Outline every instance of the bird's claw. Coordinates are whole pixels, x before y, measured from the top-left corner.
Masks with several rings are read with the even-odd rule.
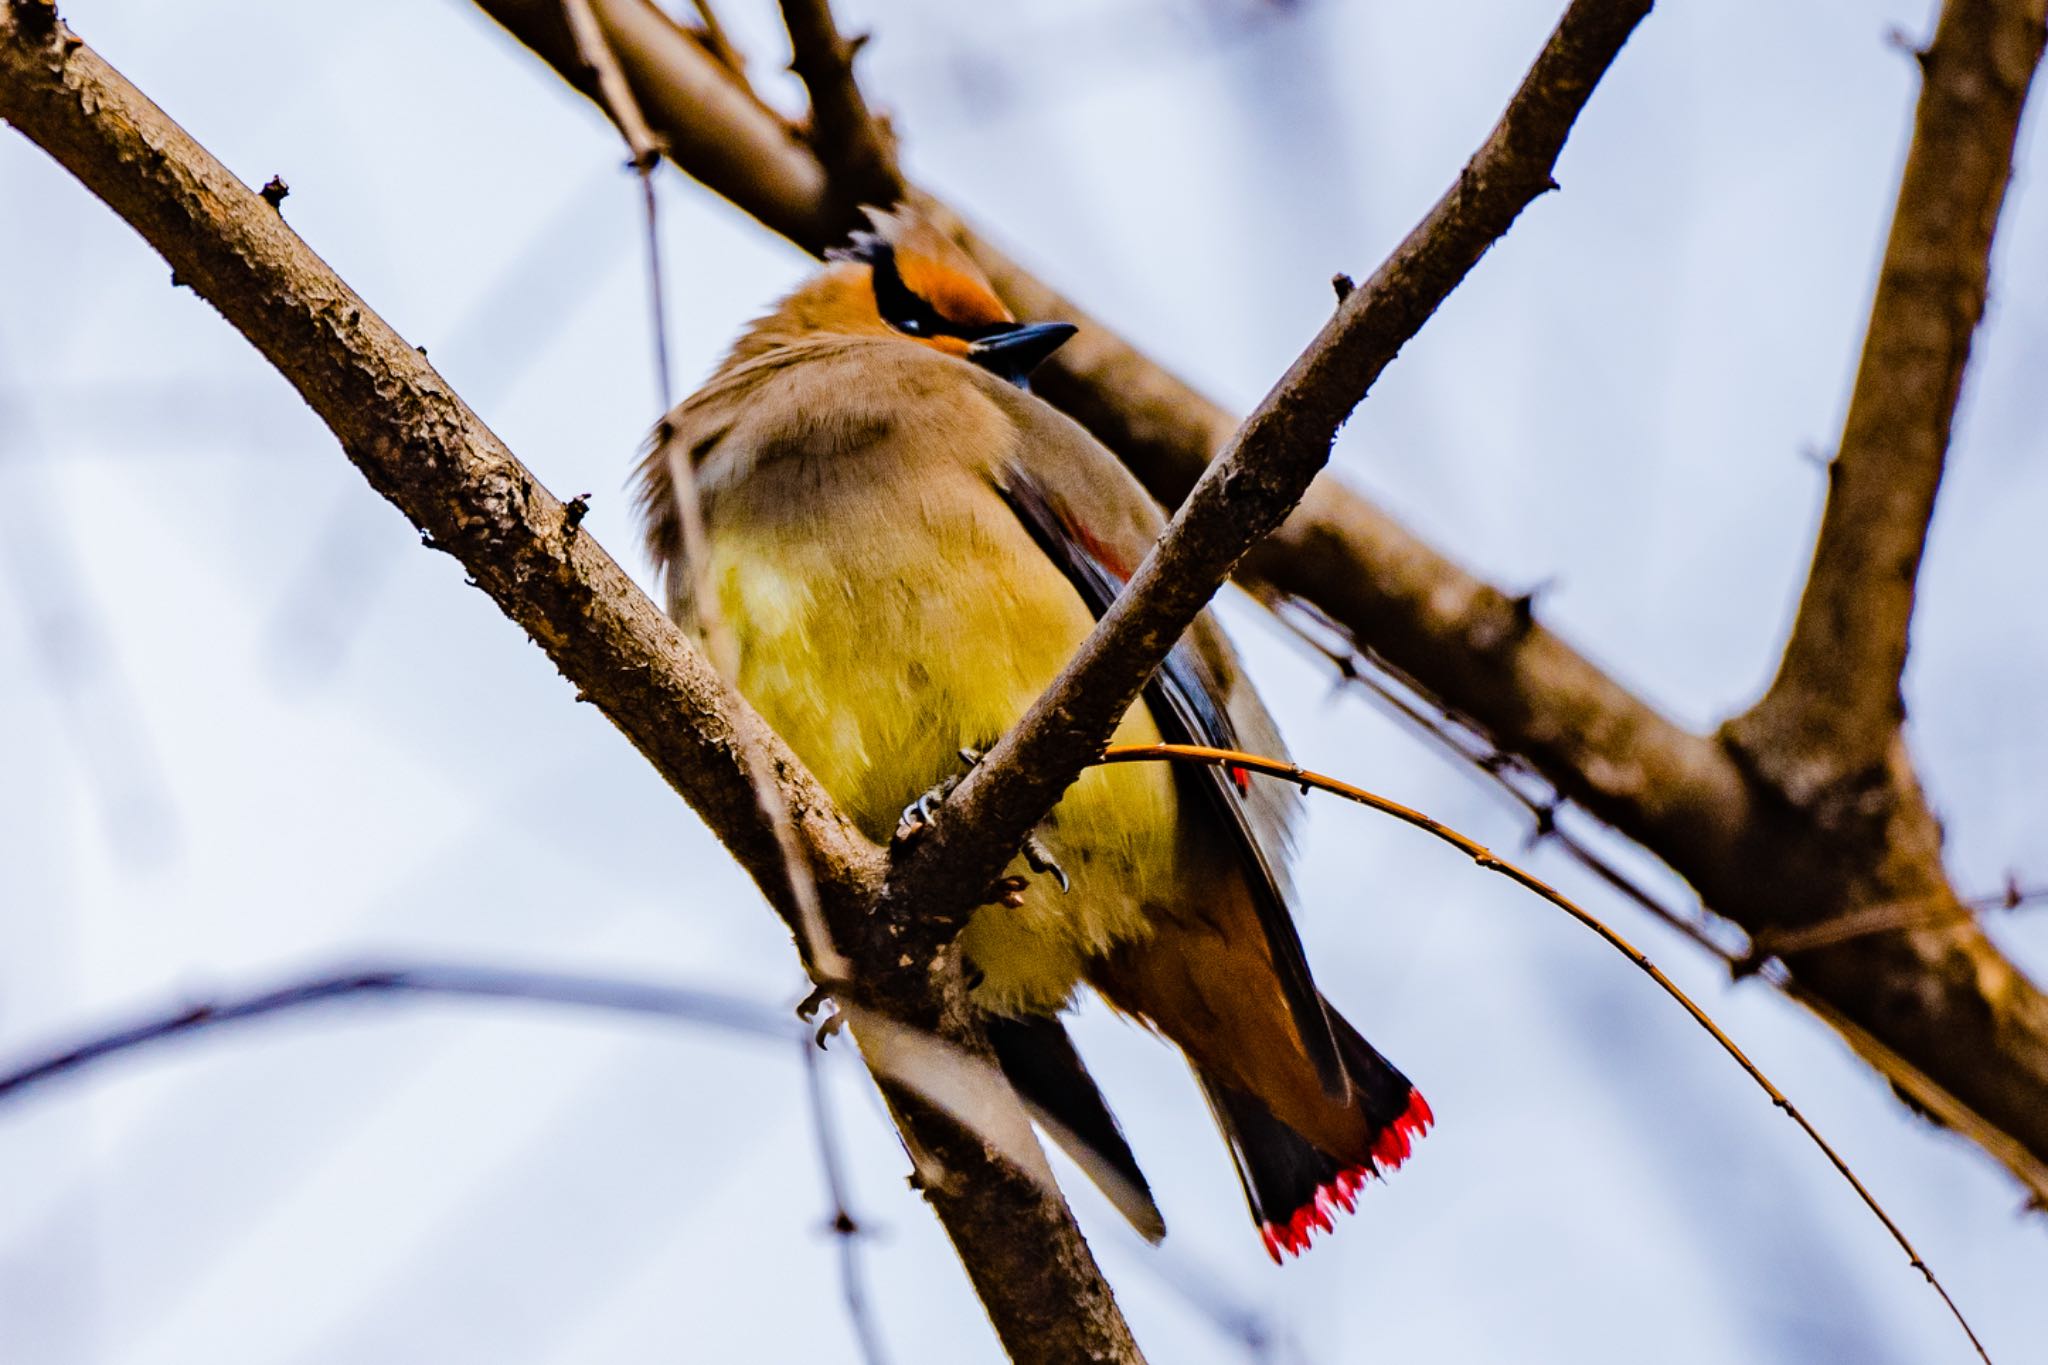
[[[1029,884],[1028,879],[1020,875],[1009,875],[992,882],[984,904],[1000,904],[1010,908],[1019,908],[1024,904],[1023,893]]]
[[[810,1023],[822,1007],[832,999],[832,991],[828,985],[818,985],[795,1007],[795,1013],[801,1022]]]
[[[815,1042],[820,1049],[825,1049],[828,1043],[828,1039],[842,1031],[846,1025],[846,1015],[835,1007],[819,1024],[815,1032]]]
[[[1035,831],[1026,835],[1021,847],[1021,852],[1027,864],[1033,872],[1041,875],[1050,874],[1056,881],[1063,896],[1071,890],[1070,878]]]
[[[965,774],[953,774],[944,778],[903,808],[891,841],[897,844],[907,844],[922,835],[931,823],[937,808],[959,784]],[[969,746],[962,746],[955,751],[965,767],[971,769],[984,758],[983,751]]]
[[[904,807],[893,835],[893,843],[906,844],[921,836],[929,826],[938,806],[960,782],[959,776],[949,776]]]
[[[943,779],[903,808],[891,841],[903,846],[917,839],[930,827],[937,808],[962,781],[964,774],[954,774]],[[1020,853],[1033,873],[1053,876],[1063,895],[1071,890],[1070,878],[1040,837],[1034,832],[1024,838]],[[1024,877],[1010,875],[992,884],[985,903],[1019,907],[1022,903],[1022,892],[1028,884]],[[955,751],[963,763],[970,770],[983,760],[984,751],[964,745]]]

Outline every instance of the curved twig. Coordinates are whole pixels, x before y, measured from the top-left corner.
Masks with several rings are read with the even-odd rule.
[[[1305,792],[1312,789],[1337,795],[1416,827],[1466,854],[1478,867],[1501,874],[1562,910],[1632,962],[1693,1018],[1768,1096],[1775,1106],[1792,1118],[1889,1233],[1945,1304],[1985,1364],[1990,1365],[1990,1357],[1958,1306],[1902,1230],[1834,1148],[1788,1098],[1692,998],[1647,957],[1612,928],[1541,879],[1438,820],[1388,798],[1296,765],[1238,751],[1190,745],[1159,744],[1109,747],[1101,756],[1099,763],[1170,761],[1237,768],[1293,782]]]

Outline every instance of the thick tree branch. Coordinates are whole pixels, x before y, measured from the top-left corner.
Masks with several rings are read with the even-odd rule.
[[[815,878],[828,923],[841,947],[862,938],[882,861],[783,745],[554,498],[441,381],[440,377],[303,243],[273,210],[63,26],[42,0],[0,0],[0,117],[20,128],[126,220],[299,390],[375,488],[413,520],[429,543],[452,554],[689,802],[787,917],[791,915],[780,852],[750,783],[743,745],[768,755]],[[1136,1347],[1064,1204],[955,1124],[892,1094],[911,1144],[945,1180],[927,1191],[1012,1357],[1021,1362],[1138,1361]],[[896,948],[871,960],[855,959],[856,978],[886,1015],[970,1049],[980,1044],[955,972],[900,961]]]
[[[1683,730],[1552,633],[1508,593],[1481,582],[1327,474],[1315,482],[1295,514],[1244,559],[1237,576],[1268,602],[1294,595],[1314,605],[1423,692],[1542,774],[1558,791],[1658,856],[1693,885],[1710,911],[1752,931],[1832,917],[1864,905],[1952,896],[1940,865],[1938,832],[1917,791],[1895,807],[1897,825],[1847,841],[1760,783],[1730,745]],[[1902,1089],[1937,1083],[1954,1101],[1937,1112],[1974,1114],[1969,1132],[2009,1134],[2010,1142],[1982,1144],[2036,1186],[2048,1136],[2048,1000],[1963,916],[1938,929],[1913,931],[1798,955],[1803,983],[1791,990]],[[1019,316],[1075,320],[1083,329],[1038,375],[1036,389],[1080,419],[1127,461],[1164,504],[1179,504],[1237,423],[967,227],[957,234]],[[602,10],[646,38],[621,54],[630,78],[659,109],[680,167],[776,231],[815,253],[829,246],[833,213],[817,163],[783,127],[751,104],[742,116],[731,113],[732,95],[699,102],[689,94],[722,73],[693,40],[648,20],[649,0],[602,0]],[[477,0],[481,7],[573,81],[573,62],[547,24],[548,0]],[[944,207],[913,187],[909,196],[944,220]],[[710,142],[716,157],[690,150]]]
[[[1529,203],[1555,185],[1550,173],[1580,109],[1650,5],[1650,0],[1574,0],[1490,134],[1451,187],[1364,286],[1356,288],[1205,472],[1156,545],[1075,657],[1019,723],[951,794],[929,830],[893,872],[885,899],[921,904],[965,903],[1001,871],[1023,838],[1101,748],[1158,665],[1252,545],[1282,523],[1327,461],[1338,429],[1387,365]]]
[[[2026,95],[2044,48],[2044,0],[1948,0],[1929,48],[1918,54],[1923,80],[1913,134],[1838,453],[1829,468],[1829,490],[1812,567],[1776,679],[1760,702],[1729,729],[1752,763],[1795,804],[1857,802],[1860,789],[1885,787],[1885,764],[1904,718],[1900,685],[1919,569],[1973,337],[1985,309],[1991,250]]]

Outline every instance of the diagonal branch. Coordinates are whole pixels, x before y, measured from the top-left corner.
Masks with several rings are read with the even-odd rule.
[[[1838,453],[1829,468],[1829,488],[1813,564],[1776,679],[1760,702],[1730,728],[1750,760],[1797,805],[1831,795],[1854,800],[1859,787],[1878,785],[1904,716],[1901,691],[1915,587],[1975,329],[1985,309],[1993,237],[2012,166],[2020,115],[2044,46],[2044,0],[1948,0],[1929,48],[1917,54],[1924,78],[1913,133]]]
[[[861,204],[889,207],[901,199],[906,189],[886,130],[870,111],[853,73],[853,62],[866,36],[848,40],[840,35],[827,0],[782,0],[781,9],[792,46],[791,69],[802,79],[810,99],[808,140],[824,170],[843,220],[851,226]]]
[[[1355,646],[1368,648],[1426,697],[1538,771],[1559,793],[1652,852],[1694,887],[1707,909],[1750,932],[1830,917],[1863,905],[1950,895],[1933,818],[1904,770],[1897,826],[1848,839],[1763,787],[1730,743],[1681,728],[1542,625],[1525,603],[1471,575],[1362,497],[1326,476],[1315,481],[1295,513],[1238,566],[1238,579],[1269,605],[1297,598],[1318,608]],[[1908,1094],[1938,1085],[1951,1102],[1937,1108],[2036,1189],[2048,1147],[2048,998],[1965,916],[1942,927],[1829,948],[1801,959],[1802,981],[1773,981],[1848,1040],[1855,1052]],[[635,32],[621,62],[668,135],[679,167],[774,230],[815,253],[828,246],[833,214],[821,167],[785,128],[750,103],[736,115],[730,88],[699,100],[721,71],[688,36],[663,29],[649,0],[599,0],[603,12]],[[956,233],[1019,316],[1075,320],[1083,329],[1034,379],[1039,392],[1069,411],[1119,453],[1164,504],[1178,504],[1234,432],[1235,419],[1109,331],[971,229]],[[508,31],[573,80],[574,57],[548,25],[549,0],[477,0]],[[910,197],[945,222],[944,207],[913,187]]]
[[[1083,647],[1042,697],[950,796],[929,829],[893,872],[883,903],[964,904],[1002,870],[1020,842],[1102,747],[1160,662],[1251,546],[1282,523],[1327,461],[1337,430],[1388,364],[1530,202],[1556,185],[1550,174],[1574,122],[1600,78],[1650,7],[1650,0],[1574,0],[1486,140],[1451,187],[1366,283],[1343,298],[1335,314],[1213,462]]]
[[[130,224],[300,391],[371,483],[421,529],[424,542],[453,554],[506,615],[523,626],[585,698],[596,703],[717,834],[799,935],[775,831],[749,781],[747,754],[765,755],[809,864],[833,939],[843,947],[868,925],[883,862],[784,746],[613,561],[425,362],[291,231],[282,218],[65,27],[46,0],[0,2],[0,116],[41,146]],[[891,1093],[908,1141],[945,1173],[945,1188],[927,1191],[1011,1356],[1020,1362],[1139,1361],[1135,1344],[1063,1201],[950,1119]],[[853,975],[884,1011],[861,1016],[907,1047],[930,1030],[956,1049],[981,1046],[956,973],[934,975],[894,947],[853,964]],[[855,1023],[864,1050],[876,1045],[864,1021]]]

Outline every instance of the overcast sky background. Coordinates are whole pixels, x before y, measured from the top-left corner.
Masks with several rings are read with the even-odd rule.
[[[533,647],[363,483],[298,398],[120,222],[20,136],[0,135],[0,1059],[145,1007],[368,954],[516,962],[712,983],[779,1007],[803,990],[784,932],[695,819]],[[31,1365],[853,1362],[795,1056],[676,1028],[537,1008],[439,1003],[311,1013],[123,1060],[0,1112],[0,1360]],[[1442,1127],[1301,1263],[1268,1265],[1198,1095],[1171,1052],[1089,1007],[1079,1031],[1173,1229],[1161,1252],[1138,1245],[1089,1188],[1074,1203],[1153,1361],[1244,1360],[1197,1304],[1262,1314],[1302,1361],[1962,1362],[1968,1346],[1886,1236],[1789,1123],[1649,984],[1562,916],[1412,832],[1348,807],[1314,802],[1302,855],[1303,933],[1323,988],[1429,1095]],[[1341,474],[1499,585],[1549,583],[1544,618],[1678,719],[1710,726],[1768,680],[1807,558],[1909,126],[1916,72],[1886,31],[1927,32],[1926,1],[1673,4],[1649,18],[1595,97],[1542,199],[1387,374],[1339,444]],[[1366,273],[1456,174],[1555,20],[1557,0],[1125,0],[998,6],[871,0],[843,17],[877,32],[863,70],[917,177],[1151,353],[1240,411],[1260,396],[1327,314],[1331,272]],[[656,411],[636,202],[615,134],[582,99],[464,3],[71,0],[73,26],[252,186],[282,173],[290,223],[438,368],[558,495],[593,494],[588,528],[646,581],[623,481]],[[1966,892],[2048,877],[2048,543],[2041,376],[2048,364],[2048,145],[2030,117],[1927,566],[1908,682],[1912,738]],[[1983,1153],[1912,1118],[1828,1032],[1755,982],[1745,986],[1542,850],[1532,863],[1609,917],[1695,991],[1852,1161],[1937,1268],[2003,1365],[2048,1360],[2048,1227]],[[994,1342],[863,1076],[831,1065],[881,1328],[898,1362],[996,1360]],[[1298,755],[1513,850],[1523,825],[1494,791],[1330,681],[1251,609],[1225,610]],[[810,263],[704,191],[664,171],[662,217],[678,391]],[[1989,932],[2039,979],[2048,974],[2048,911],[1993,919]],[[767,0],[726,0],[727,19],[764,74],[783,62]]]

